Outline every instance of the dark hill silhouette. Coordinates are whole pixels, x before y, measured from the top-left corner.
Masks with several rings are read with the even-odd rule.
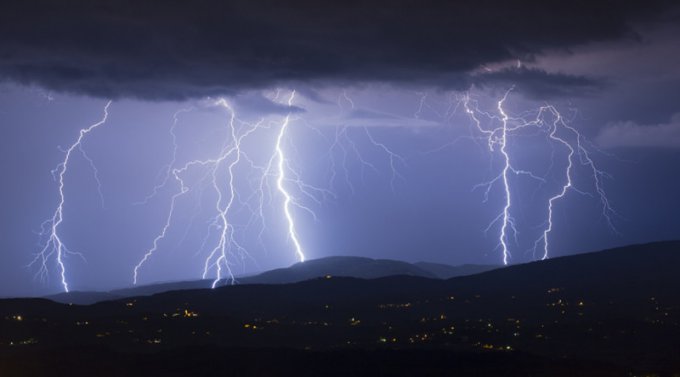
[[[423,268],[405,262],[385,259],[373,259],[364,257],[342,256],[336,256],[310,260],[295,264],[289,267],[268,271],[255,276],[237,279],[242,284],[280,284],[293,283],[328,276],[361,278],[362,279],[371,279],[396,275],[416,276],[436,279],[436,275]]]
[[[508,291],[539,292],[546,287],[564,287],[577,292],[592,292],[599,290],[608,295],[626,294],[641,289],[645,290],[654,289],[665,291],[667,287],[677,289],[680,285],[680,279],[677,278],[680,267],[680,241],[666,241],[644,244],[634,245],[570,256],[559,257],[525,264],[511,266],[458,279],[452,279],[449,283],[471,286],[476,290],[482,292],[499,292]],[[618,287],[617,291],[606,291],[611,287]]]
[[[107,301],[119,299],[126,297],[126,295],[120,295],[113,292],[87,291],[74,291],[66,293],[60,293],[44,297],[50,300],[61,303],[68,303],[84,305],[103,301]],[[142,295],[141,293],[136,295]],[[158,293],[160,292],[153,292]]]
[[[414,276],[443,279],[458,276],[468,275],[492,269],[498,267],[473,265],[455,266],[421,262],[414,264],[394,260],[347,256],[337,256],[317,259],[295,264],[289,267],[267,271],[257,275],[248,276],[237,278],[237,284],[288,284],[327,276],[371,279],[396,275]],[[151,295],[169,291],[210,288],[213,283],[212,279],[192,281],[159,283],[113,290],[108,292],[75,292],[52,295],[45,298],[64,303],[70,303],[84,305],[128,297]],[[224,281],[221,286],[231,282]]]
[[[122,297],[145,296],[163,292],[172,291],[194,289],[206,289],[212,287],[212,280],[196,280],[194,281],[168,282],[137,286],[113,290],[111,293]]]
[[[146,285],[135,286],[127,288],[116,289],[108,292],[96,291],[75,291],[45,296],[45,298],[56,302],[68,304],[87,305],[99,302],[138,296],[147,296],[164,292],[197,289],[207,289],[211,287],[213,281],[205,280],[198,280],[194,281],[172,282],[157,283]]]
[[[677,271],[680,266],[680,241],[668,241],[620,248],[541,261],[445,280],[416,276],[395,275],[374,279],[331,277],[286,284],[248,284],[206,289],[185,290],[97,303],[89,306],[65,305],[42,299],[0,300],[0,318],[4,318],[0,335],[0,367],[19,368],[14,360],[30,360],[38,355],[30,352],[54,353],[54,360],[70,359],[80,350],[98,346],[108,349],[89,361],[94,366],[110,352],[125,352],[123,364],[133,366],[152,351],[204,347],[241,356],[239,349],[288,348],[317,350],[341,365],[344,361],[338,350],[351,349],[357,351],[359,360],[371,350],[395,350],[384,363],[397,362],[407,355],[406,349],[444,350],[449,353],[486,351],[495,372],[515,369],[510,375],[570,375],[561,367],[596,364],[598,369],[575,372],[571,375],[603,375],[602,371],[616,371],[608,375],[671,375],[680,373],[680,282]],[[428,365],[446,375],[449,356],[443,356]],[[422,365],[403,365],[396,375],[417,375]],[[13,348],[13,354],[3,359],[3,349],[10,343],[24,346]],[[179,361],[169,357],[158,361],[168,368]],[[505,359],[522,360],[521,367]],[[272,375],[277,367],[262,373]],[[531,373],[538,364],[539,372]]]
[[[445,264],[426,262],[418,262],[413,265],[429,272],[438,278],[443,279],[449,279],[455,277],[472,275],[504,267],[497,265],[481,265],[469,264],[454,266]]]

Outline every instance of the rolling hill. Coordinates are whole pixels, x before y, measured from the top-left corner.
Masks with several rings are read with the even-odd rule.
[[[421,262],[413,264],[394,260],[347,256],[336,256],[317,259],[295,264],[289,267],[272,270],[255,275],[241,277],[237,278],[236,284],[285,284],[292,283],[329,276],[369,279],[398,275],[445,279],[457,276],[463,276],[499,268],[499,266],[473,265],[453,266],[442,264]],[[56,302],[86,305],[98,302],[137,296],[145,296],[170,291],[211,288],[213,280],[197,280],[193,281],[160,283],[113,290],[106,292],[73,292],[52,295],[45,297]],[[231,282],[224,281],[221,286]]]
[[[529,263],[446,280],[414,275],[394,275],[369,279],[330,276],[287,284],[246,284],[207,289],[180,290],[103,302],[87,306],[65,305],[44,299],[20,299],[0,300],[0,318],[4,318],[0,335],[0,369],[23,370],[32,366],[31,360],[54,360],[40,372],[59,367],[64,360],[80,360],[89,374],[116,375],[101,365],[114,356],[113,371],[120,372],[149,361],[148,354],[156,355],[146,370],[157,368],[167,376],[181,376],[182,370],[227,371],[218,365],[208,366],[196,362],[229,353],[232,367],[245,372],[241,375],[314,375],[319,373],[365,375],[364,367],[380,375],[380,365],[398,365],[389,375],[408,376],[427,370],[429,375],[445,376],[458,367],[462,373],[489,376],[535,375],[565,376],[672,375],[680,374],[680,280],[677,272],[680,265],[680,240],[637,245]],[[319,358],[313,369],[297,370],[298,362]],[[263,353],[291,355],[254,362]],[[455,367],[449,360],[461,360]]]

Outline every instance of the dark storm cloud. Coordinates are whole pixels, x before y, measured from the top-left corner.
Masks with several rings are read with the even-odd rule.
[[[498,71],[471,76],[471,82],[479,86],[498,85],[513,86],[521,93],[530,98],[547,100],[556,97],[582,97],[592,95],[604,88],[606,84],[605,80],[578,75],[573,75],[558,73],[550,73],[540,69],[530,68],[508,68]]]
[[[470,83],[469,73],[485,64],[518,58],[527,59],[546,50],[563,49],[589,42],[615,40],[633,36],[634,24],[656,21],[673,2],[651,0],[643,2],[597,1],[519,1],[483,0],[464,2],[424,0],[356,1],[347,0],[313,1],[223,1],[213,0],[179,1],[124,0],[92,1],[17,0],[4,3],[0,15],[0,78],[23,83],[34,83],[50,89],[107,97],[129,96],[151,99],[180,99],[188,97],[233,93],[238,90],[299,82],[331,83],[336,84],[370,81],[463,88]],[[584,79],[544,76],[552,82],[542,87],[536,87],[536,72],[527,72],[517,77],[539,92],[563,91],[562,87],[588,85]],[[490,75],[486,82],[507,77]]]
[[[611,123],[601,130],[596,140],[598,144],[606,148],[629,147],[640,147],[651,148],[655,147],[666,148],[680,148],[680,113],[676,113],[671,118],[669,122],[659,124],[643,125],[631,121]]]
[[[297,106],[288,106],[287,104],[275,102],[270,99],[265,97],[259,93],[249,92],[241,93],[235,96],[233,100],[240,111],[256,113],[261,115],[270,114],[277,114],[300,113],[305,111],[304,109]]]

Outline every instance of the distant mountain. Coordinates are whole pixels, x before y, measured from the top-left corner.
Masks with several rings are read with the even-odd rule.
[[[472,275],[496,269],[504,267],[499,265],[481,265],[469,264],[454,266],[444,264],[425,262],[418,262],[413,264],[441,279],[449,279],[455,277]]]
[[[672,263],[680,254],[680,240],[639,245],[634,245],[602,251],[562,257],[500,268],[496,266],[474,265],[452,266],[423,262],[412,264],[400,261],[359,257],[328,257],[295,264],[289,267],[268,271],[258,275],[238,278],[238,285],[254,285],[263,284],[272,285],[295,283],[327,276],[372,279],[402,276],[413,278],[444,279],[458,290],[472,289],[479,293],[490,292],[496,293],[513,291],[542,293],[545,288],[571,287],[571,291],[595,292],[602,287],[608,287],[614,282],[630,291],[635,291],[640,286],[647,290],[652,282],[666,281],[677,274],[679,263]],[[109,292],[78,292],[47,297],[58,302],[80,304],[87,304],[124,297],[144,296],[171,291],[204,289],[210,287],[213,281],[203,280],[157,284],[116,290]]]
[[[212,285],[212,280],[197,280],[195,281],[170,282],[145,285],[119,289],[106,292],[98,291],[76,291],[45,296],[47,299],[61,303],[75,304],[80,305],[88,305],[99,302],[137,296],[147,296],[159,293],[171,291],[178,291],[192,289],[210,288]]]
[[[464,282],[480,292],[499,292],[521,290],[527,292],[541,292],[546,287],[568,289],[572,292],[580,292],[591,294],[598,292],[604,295],[611,295],[608,289],[617,289],[617,294],[632,295],[637,291],[654,289],[661,293],[680,288],[680,279],[678,273],[680,266],[680,241],[664,241],[626,246],[606,250],[553,258],[524,264],[514,265],[465,277],[450,279],[451,282]]]
[[[327,276],[372,279],[398,275],[445,279],[451,277],[468,275],[496,268],[496,266],[478,266],[474,265],[452,266],[441,264],[420,262],[416,264],[393,260],[348,256],[335,256],[306,261],[301,263],[297,263],[289,267],[272,270],[256,275],[237,278],[237,284],[288,284]],[[198,280],[192,281],[160,283],[114,290],[107,292],[80,292],[62,293],[46,297],[57,302],[87,305],[98,302],[136,296],[146,296],[169,291],[193,289],[210,288],[213,280]],[[225,280],[222,285],[228,284]]]
[[[347,277],[366,279],[372,279],[389,276],[399,275],[414,276],[430,278],[438,278],[435,274],[421,267],[401,261],[382,259],[373,259],[364,257],[336,256],[311,260],[295,264],[289,267],[268,271],[255,276],[237,279],[242,284],[282,284],[299,282],[326,276]]]
[[[127,288],[117,289],[110,292],[111,294],[123,297],[142,296],[152,295],[163,292],[179,290],[211,288],[213,280],[196,280],[194,281],[168,282],[145,285]]]
[[[59,303],[70,303],[74,304],[85,305],[103,301],[107,301],[114,300],[126,297],[127,296],[114,294],[113,292],[87,291],[73,291],[75,292],[60,293],[44,297],[46,298]]]

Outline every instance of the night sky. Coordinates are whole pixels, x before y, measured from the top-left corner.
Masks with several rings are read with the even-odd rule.
[[[165,237],[139,271],[139,284],[201,278],[206,258],[219,242],[215,205],[223,207],[231,196],[227,182],[234,181],[234,204],[228,213],[231,241],[226,260],[235,275],[287,266],[298,261],[277,184],[276,141],[282,125],[289,120],[280,146],[285,153],[286,189],[294,198],[291,209],[297,235],[307,259],[344,255],[457,264],[501,264],[500,223],[495,221],[506,201],[502,185],[494,180],[503,170],[503,155],[477,130],[464,104],[472,105],[484,127],[499,127],[498,101],[507,95],[503,108],[511,119],[532,119],[541,106],[552,105],[581,136],[578,140],[602,174],[597,174],[611,209],[605,208],[583,155],[575,157],[574,186],[554,207],[549,256],[554,257],[634,243],[680,238],[680,178],[680,9],[668,0],[627,3],[612,1],[477,1],[473,2],[405,1],[164,1],[70,1],[26,0],[6,2],[0,15],[0,209],[0,296],[40,295],[63,290],[55,254],[46,259],[47,275],[40,273],[40,261],[29,266],[48,239],[39,232],[59,203],[59,164],[82,130],[101,120],[108,100],[108,121],[88,134],[73,152],[65,175],[63,218],[57,232],[73,254],[63,257],[71,290],[103,290],[131,285],[134,269],[166,224],[173,196],[182,189],[171,172],[194,160],[209,160],[233,145],[230,116],[238,136],[257,125],[256,131],[243,138],[241,160],[228,170],[236,155],[230,155],[214,173],[198,166],[181,173],[188,192],[178,197]],[[551,139],[546,127],[530,127],[508,135],[505,147],[515,169],[533,174],[510,174],[511,214],[518,233],[506,238],[512,265],[542,258],[533,247],[545,229],[549,199],[564,186],[568,149]],[[206,277],[215,278],[216,266],[211,266]]]

